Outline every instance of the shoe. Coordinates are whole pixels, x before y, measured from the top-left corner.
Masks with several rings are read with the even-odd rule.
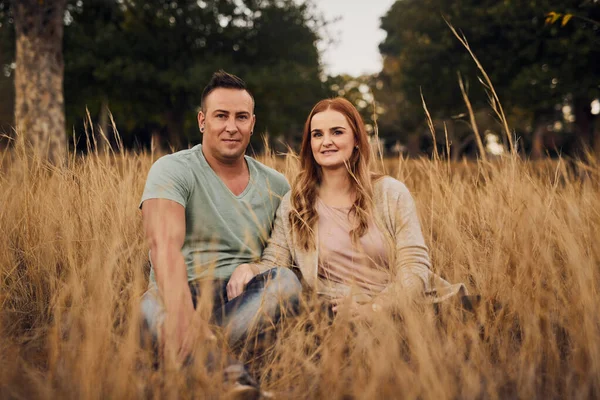
[[[229,390],[225,394],[224,398],[228,400],[259,400],[261,397],[261,392],[257,387],[249,385],[242,384],[236,381]]]
[[[225,382],[230,384],[230,388],[225,395],[226,399],[237,400],[259,400],[261,393],[258,384],[255,379],[253,379],[242,364],[238,362],[235,362],[224,369],[223,373]]]

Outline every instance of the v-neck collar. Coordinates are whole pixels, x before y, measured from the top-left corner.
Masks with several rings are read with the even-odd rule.
[[[255,175],[251,164],[248,159],[249,158],[244,154],[244,160],[248,169],[249,177],[248,182],[245,188],[239,195],[235,195],[231,190],[218,175],[212,168],[206,159],[204,154],[202,150],[202,145],[198,145],[201,156],[201,161],[204,167],[208,168],[213,176],[214,176],[233,198],[238,199],[242,198],[249,192],[251,188],[251,184]]]

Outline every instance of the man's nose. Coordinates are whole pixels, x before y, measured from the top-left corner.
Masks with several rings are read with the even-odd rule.
[[[233,133],[237,131],[238,129],[236,124],[235,117],[231,117],[233,118],[228,118],[226,125],[226,130]]]

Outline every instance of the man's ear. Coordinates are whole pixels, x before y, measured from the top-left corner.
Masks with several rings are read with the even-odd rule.
[[[198,113],[197,117],[199,129],[202,134],[204,131],[205,121],[206,119],[204,114],[202,110],[201,109]]]
[[[252,122],[251,131],[253,134],[255,125],[256,121],[256,117],[254,113],[252,116]]]

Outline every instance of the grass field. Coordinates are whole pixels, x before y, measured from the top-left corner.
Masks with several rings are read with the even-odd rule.
[[[534,164],[509,157],[491,162],[448,164],[443,161],[388,159],[379,166],[407,184],[415,197],[436,272],[452,282],[464,282],[471,293],[481,294],[483,301],[476,314],[463,313],[450,301],[436,313],[429,307],[403,308],[402,318],[382,313],[353,317],[342,315],[330,325],[317,314],[308,313],[286,323],[261,357],[247,360],[251,369],[276,398],[396,398],[413,399],[492,398],[600,398],[600,164],[551,161]],[[137,207],[152,158],[149,154],[121,154],[71,159],[65,168],[53,169],[19,155],[0,171],[0,398],[218,398],[224,391],[219,369],[207,370],[201,360],[184,370],[152,369],[148,354],[139,348],[137,338],[137,305],[147,283],[147,252]],[[261,159],[283,171],[291,180],[297,172],[296,163],[270,155]]]

